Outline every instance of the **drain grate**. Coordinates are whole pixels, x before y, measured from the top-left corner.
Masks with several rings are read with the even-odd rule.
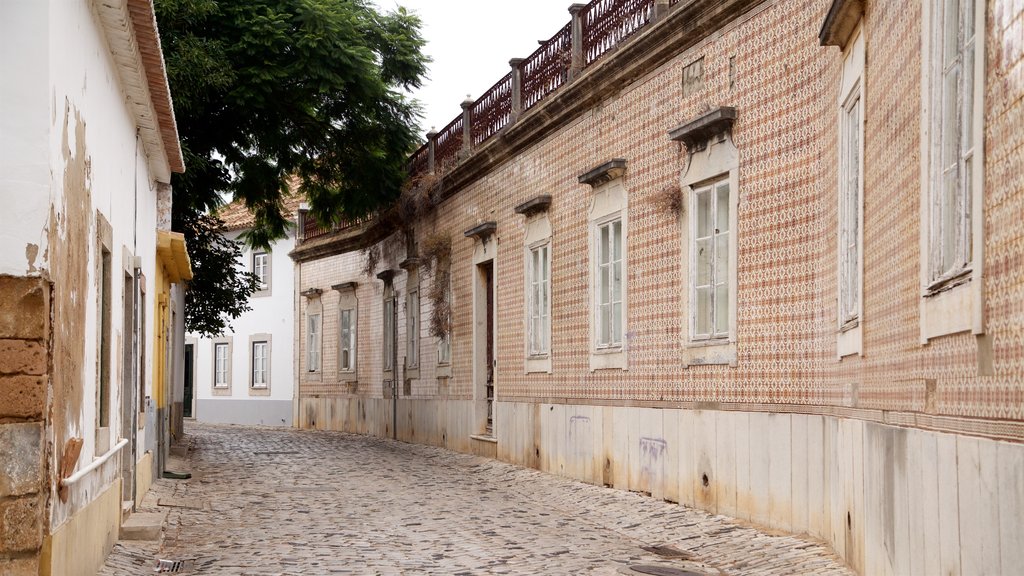
[[[707,576],[699,572],[660,565],[632,565],[628,567],[634,572],[654,576]]]
[[[193,571],[195,567],[196,559],[175,560],[159,559],[153,572],[160,573],[185,573]]]

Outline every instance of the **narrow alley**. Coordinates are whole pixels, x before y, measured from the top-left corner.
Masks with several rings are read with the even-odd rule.
[[[632,493],[589,485],[532,470],[441,449],[346,433],[192,424],[188,428],[186,463],[191,480],[157,480],[143,511],[167,513],[161,542],[121,541],[113,548],[101,575],[151,573],[158,559],[193,560],[195,574],[269,575],[366,574],[638,574],[629,567],[655,566],[678,570],[661,574],[852,574],[825,546],[799,537],[769,534],[725,518]]]

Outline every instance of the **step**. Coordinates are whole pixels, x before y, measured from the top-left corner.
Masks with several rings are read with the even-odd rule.
[[[125,540],[137,540],[154,541],[159,539],[162,527],[165,517],[165,513],[137,513],[130,516],[122,525],[120,531],[120,539]]]

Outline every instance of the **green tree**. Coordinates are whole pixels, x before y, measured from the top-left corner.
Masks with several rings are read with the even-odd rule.
[[[180,222],[182,229],[190,239],[188,247],[194,274],[185,296],[186,312],[186,322],[190,331],[213,337],[223,333],[228,321],[237,317],[250,308],[248,298],[258,287],[258,278],[254,273],[239,270],[238,263],[242,248],[239,244],[224,237],[224,223],[212,216],[196,212],[188,212],[181,215]],[[202,274],[194,273],[201,270],[207,272]]]
[[[405,175],[405,162],[418,143],[416,131],[417,107],[404,93],[420,85],[428,64],[418,18],[402,9],[383,14],[363,0],[155,0],[155,5],[187,173],[175,176],[174,228],[185,233],[194,263],[193,291],[222,281],[239,287],[237,268],[207,268],[205,263],[222,261],[196,251],[218,249],[219,244],[198,242],[190,222],[220,205],[225,195],[244,202],[256,220],[244,238],[250,245],[265,247],[285,234],[288,221],[282,210],[282,195],[288,191],[289,178],[297,178],[316,219],[325,223],[362,215],[397,199]],[[211,316],[238,308],[225,300],[221,306],[187,307],[189,329],[224,327]],[[236,300],[247,300],[252,290],[236,293]]]

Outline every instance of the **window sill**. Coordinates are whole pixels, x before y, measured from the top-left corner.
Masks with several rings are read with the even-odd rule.
[[[923,297],[928,298],[937,296],[943,293],[957,288],[967,283],[971,280],[972,274],[970,268],[967,268],[940,280],[935,281],[925,289]]]
[[[549,374],[552,372],[550,355],[545,355],[543,356],[529,356],[525,359],[524,366],[524,373],[528,374],[533,373],[545,373]]]
[[[264,290],[258,290],[252,293],[251,297],[268,297],[272,296],[272,292],[269,288]]]
[[[921,299],[920,316],[921,343],[926,344],[931,338],[972,330],[975,312],[972,290],[973,282],[962,282],[953,286],[946,285],[941,291],[927,294]]]
[[[621,348],[601,349],[591,350],[589,357],[589,366],[591,371],[603,369],[611,369],[626,370],[628,369],[626,349]]]
[[[452,367],[450,362],[448,363],[439,363],[436,368],[435,373],[435,378],[450,378],[452,374]]]
[[[212,392],[213,396],[231,396],[231,390],[230,386],[222,386],[220,387],[213,387]]]
[[[420,379],[420,372],[419,365],[414,366],[406,368],[404,373],[405,380],[416,379]]]
[[[710,340],[708,341],[696,341],[685,343],[682,352],[682,360],[684,367],[707,365],[727,365],[733,367],[737,366],[737,355],[735,342],[719,340]]]
[[[263,387],[249,387],[249,396],[270,396],[270,390],[268,385]]]
[[[837,335],[837,360],[841,360],[844,357],[863,354],[863,348],[862,329],[860,323],[856,322],[842,328]]]

